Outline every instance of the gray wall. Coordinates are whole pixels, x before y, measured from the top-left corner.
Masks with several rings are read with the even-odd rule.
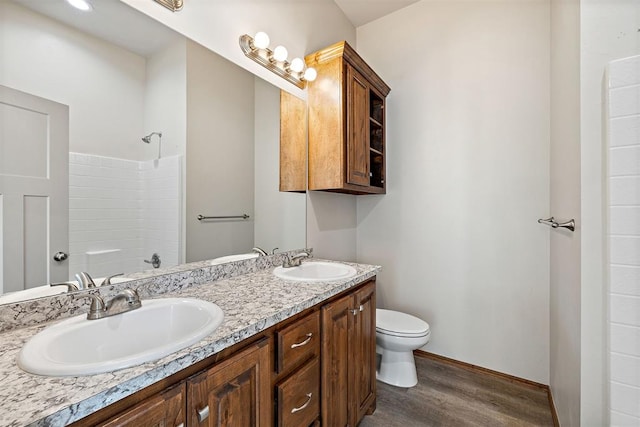
[[[404,311],[425,319],[432,327],[432,339],[424,350],[546,384],[549,380],[549,230],[535,221],[549,212],[549,100],[550,10],[548,1],[513,2],[508,0],[487,2],[421,1],[357,29],[358,51],[391,87],[387,112],[387,147],[388,189],[386,196],[359,196],[357,200],[357,260],[384,265],[378,283],[379,306]]]
[[[550,386],[561,425],[576,426],[580,424],[580,241],[581,234],[580,201],[580,26],[580,8],[578,0],[552,0],[551,6],[551,173],[550,196],[551,208],[549,212],[560,220],[575,218],[579,226],[574,233],[558,230],[550,230]]]
[[[186,261],[188,262],[232,254],[247,252],[252,248],[254,240],[254,168],[254,75],[241,69],[229,61],[193,42],[187,42],[187,123],[186,178]],[[215,216],[239,215],[245,213],[252,217],[248,220],[199,221],[196,215]]]

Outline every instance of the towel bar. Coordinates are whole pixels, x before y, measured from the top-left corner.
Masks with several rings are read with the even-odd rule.
[[[572,232],[576,231],[575,230],[575,220],[573,219],[560,223],[555,220],[553,216],[552,217],[545,219],[538,219],[538,223],[539,223],[551,226],[553,228],[564,228],[569,230]]]

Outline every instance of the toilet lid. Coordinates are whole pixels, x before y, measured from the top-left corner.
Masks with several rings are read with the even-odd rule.
[[[383,309],[376,309],[376,329],[380,332],[390,335],[403,336],[423,336],[429,333],[429,324],[420,319],[405,313]]]

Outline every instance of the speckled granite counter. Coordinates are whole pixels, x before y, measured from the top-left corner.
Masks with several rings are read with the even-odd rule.
[[[225,318],[221,326],[212,334],[197,344],[172,354],[162,359],[134,367],[103,374],[80,377],[46,377],[29,374],[17,367],[16,360],[19,350],[30,337],[52,323],[17,329],[0,334],[0,426],[63,426],[88,415],[243,340],[376,275],[381,267],[358,264],[350,264],[357,269],[357,275],[350,280],[324,283],[306,283],[285,281],[275,277],[270,268],[169,293],[165,293],[156,297],[194,297],[218,304],[224,310]]]

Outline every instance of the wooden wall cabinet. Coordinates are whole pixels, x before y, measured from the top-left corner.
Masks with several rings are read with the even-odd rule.
[[[309,190],[322,190],[355,194],[382,194],[386,193],[385,164],[386,149],[385,132],[385,99],[391,89],[344,40],[306,57],[306,63],[317,69],[318,77],[314,82],[308,83],[308,171],[309,177],[308,184]]]
[[[306,192],[307,184],[307,107],[305,101],[294,96],[285,91],[281,91],[280,100],[280,133],[279,192]]]
[[[322,312],[323,331],[322,340],[322,367],[321,371],[322,387],[322,417],[323,425],[341,427],[355,427],[365,415],[375,411],[376,387],[375,364],[376,359],[375,346],[375,282],[371,281],[357,290],[323,307]]]

